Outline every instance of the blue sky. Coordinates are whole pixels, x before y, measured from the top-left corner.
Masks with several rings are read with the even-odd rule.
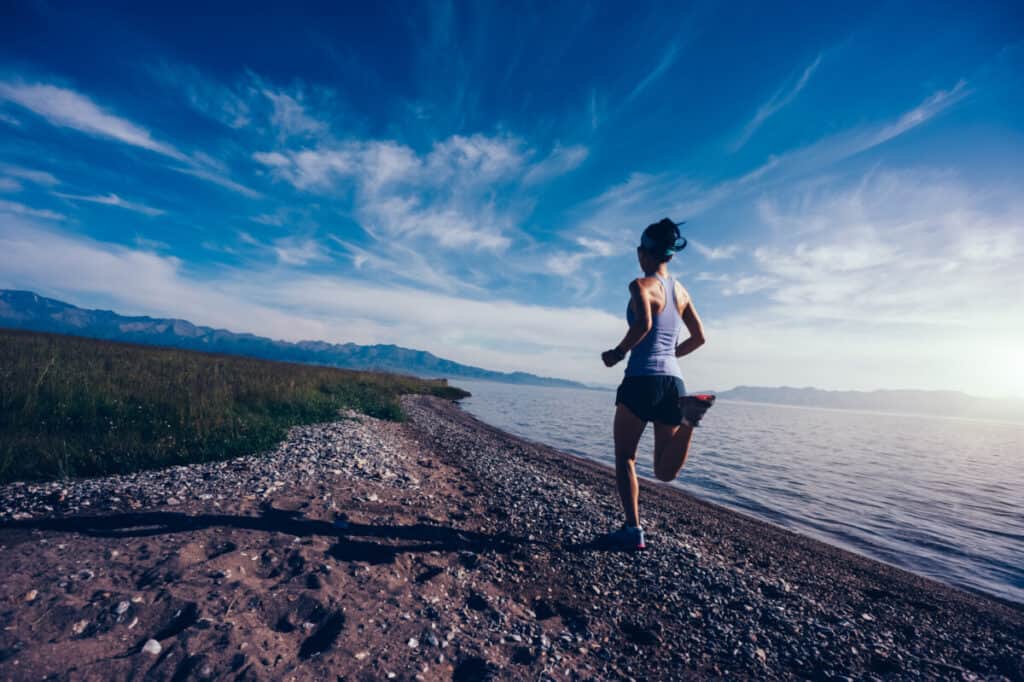
[[[0,284],[130,314],[164,315],[287,339],[398,343],[477,365],[614,384],[620,371],[603,369],[597,355],[621,337],[628,281],[638,274],[633,249],[644,226],[665,216],[686,221],[691,246],[671,264],[694,298],[708,331],[709,345],[682,362],[690,388],[786,384],[841,388],[951,388],[983,395],[1024,395],[1024,114],[1024,30],[1015,4],[849,3],[826,6],[707,3],[373,3],[376,7],[282,7],[207,15],[207,4],[154,11],[134,3],[103,10],[43,2],[5,8],[0,28]]]

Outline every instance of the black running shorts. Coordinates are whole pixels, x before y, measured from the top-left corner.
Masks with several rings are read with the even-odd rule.
[[[683,417],[679,402],[685,394],[685,385],[679,377],[664,375],[651,375],[647,376],[626,376],[616,391],[616,405],[624,405],[638,417],[645,421],[652,421],[674,426],[681,425]]]

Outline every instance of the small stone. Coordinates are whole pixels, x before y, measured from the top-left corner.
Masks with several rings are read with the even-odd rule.
[[[131,605],[129,601],[120,601],[115,608],[115,613],[118,615],[122,615],[127,612]]]
[[[418,648],[419,644],[419,642],[417,638],[410,638],[407,643],[409,647],[410,648],[414,649]]]
[[[166,502],[167,505],[174,506],[180,504],[180,502],[178,499],[171,497],[173,498],[168,498]]]
[[[367,651],[360,651],[353,655],[355,659],[360,661],[366,659],[371,653]]]
[[[875,620],[874,616],[868,613],[861,613],[861,618],[866,621],[870,622]]]
[[[157,640],[153,639],[147,640],[142,649],[142,651],[151,655],[156,656],[160,654],[162,650],[162,646]]]
[[[73,625],[72,630],[73,634],[78,635],[82,634],[88,626],[88,620],[80,620]]]
[[[25,596],[25,602],[31,602],[36,600],[38,596],[38,591],[34,589],[28,592]]]

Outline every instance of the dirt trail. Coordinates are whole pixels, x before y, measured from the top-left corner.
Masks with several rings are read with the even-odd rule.
[[[410,421],[402,425],[351,415],[339,422],[295,429],[276,452],[232,461],[74,483],[0,487],[0,679],[351,679],[569,679],[749,677],[1024,677],[1020,652],[1024,623],[1022,609],[940,585],[707,504],[665,486],[644,483],[641,494],[652,550],[639,555],[608,552],[592,541],[618,521],[611,472],[591,463],[503,434],[436,398],[405,398]],[[335,511],[344,515],[345,528],[332,527]]]

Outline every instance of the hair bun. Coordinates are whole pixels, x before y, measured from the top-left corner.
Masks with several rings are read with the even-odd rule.
[[[673,254],[685,248],[688,241],[680,235],[679,227],[686,221],[677,223],[668,218],[664,218],[658,222],[648,225],[643,234],[642,244],[650,252],[662,257],[669,257]]]
[[[674,245],[680,238],[680,233],[678,227],[681,223],[677,223],[667,218],[663,219],[648,226],[645,231],[652,240],[667,247]]]

